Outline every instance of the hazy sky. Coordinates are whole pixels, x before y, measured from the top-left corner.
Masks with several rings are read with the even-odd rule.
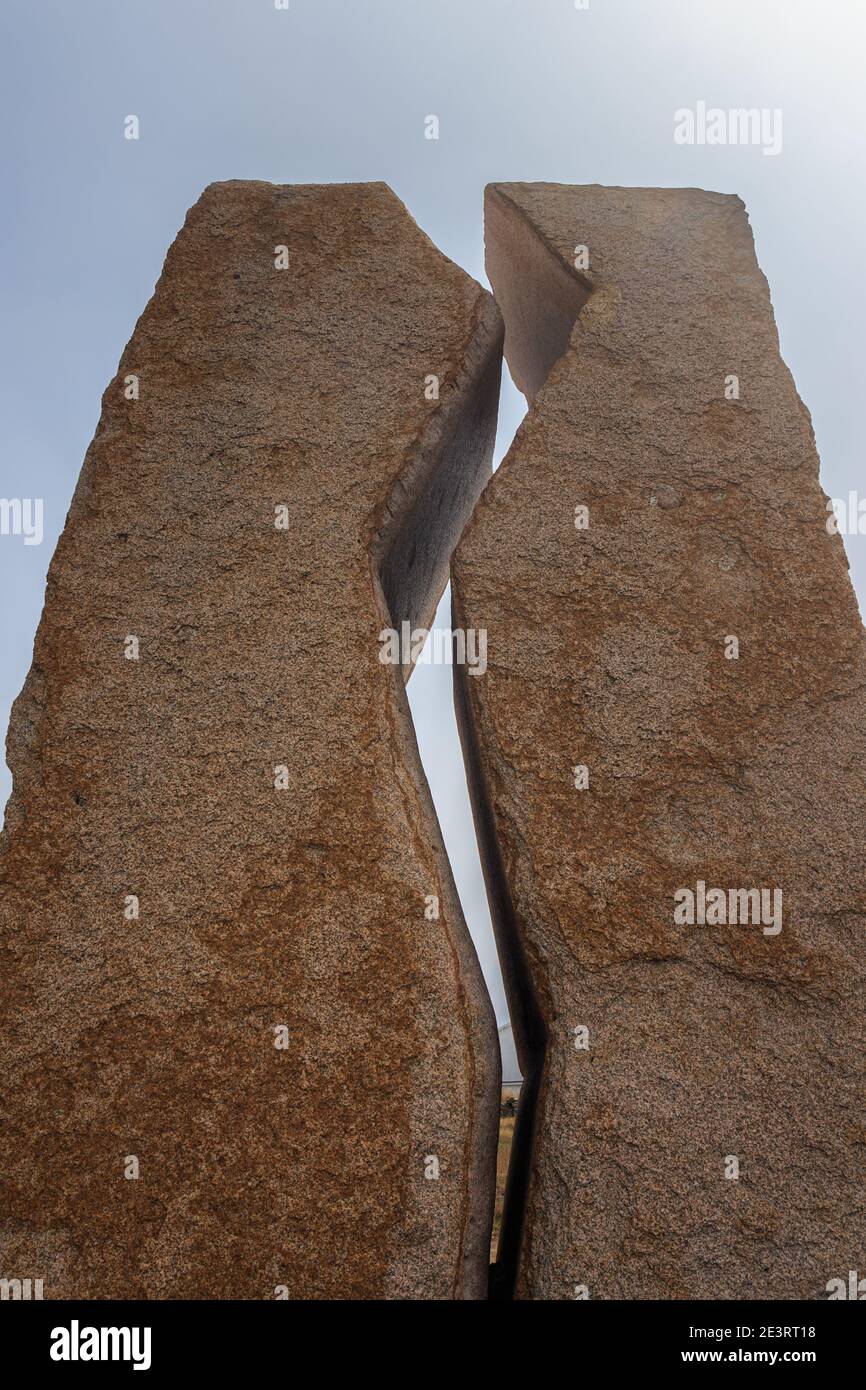
[[[253,177],[282,183],[387,180],[443,252],[483,279],[482,190],[487,181],[528,180],[708,187],[744,197],[776,310],[784,354],[814,420],[828,494],[865,493],[861,412],[864,379],[864,186],[866,2],[857,0],[592,0],[584,10],[570,0],[291,0],[288,12],[257,0],[2,0],[0,30],[3,221],[2,450],[0,497],[45,499],[45,541],[28,547],[21,536],[0,536],[0,722],[3,726],[29,666],[47,567],[99,412],[100,398],[190,204],[210,180]],[[459,887],[501,1020],[505,1019],[453,724],[450,670],[426,666],[409,686],[421,745]],[[674,112],[701,103],[782,111],[782,151],[768,156],[759,145],[682,145],[674,141]],[[866,590],[866,536],[845,538],[862,607]],[[523,408],[507,389],[498,452],[507,446]],[[124,140],[124,118],[140,119],[140,140]],[[439,141],[425,140],[425,116],[440,120]],[[10,789],[5,766],[0,777],[0,804]]]

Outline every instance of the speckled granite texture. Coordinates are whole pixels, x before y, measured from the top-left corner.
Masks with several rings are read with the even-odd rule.
[[[506,1219],[502,1280],[532,1299],[825,1299],[828,1281],[864,1267],[864,1068],[866,649],[840,536],[829,534],[811,422],[781,357],[769,295],[742,202],[707,192],[519,184],[490,187],[487,197],[487,269],[506,322],[506,359],[532,406],[508,456],[484,493],[452,564],[456,622],[489,630],[488,672],[482,681],[458,674],[458,702],[528,1097],[538,1094],[533,1131],[523,1102],[518,1145],[528,1190],[522,1227],[518,1173]],[[709,888],[782,891],[782,928],[675,921],[676,893]]]
[[[400,668],[379,662],[381,628],[429,620],[447,577],[450,552],[490,470],[500,368],[501,320],[489,295],[436,250],[385,185],[290,187],[238,182],[210,186],[191,210],[103,402],[103,411],[52,566],[31,671],[13,712],[7,748],[15,782],[0,854],[2,1125],[0,1164],[0,1274],[43,1278],[45,1298],[472,1298],[486,1295],[500,1066],[495,1023],[457,899],[416,748]]]

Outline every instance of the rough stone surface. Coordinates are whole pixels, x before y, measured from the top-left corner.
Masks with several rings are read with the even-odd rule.
[[[0,1275],[44,1278],[45,1297],[272,1298],[282,1285],[292,1298],[477,1297],[485,1293],[499,1097],[496,1027],[456,896],[416,747],[399,667],[379,662],[381,628],[428,621],[447,578],[449,553],[491,467],[502,327],[491,297],[436,250],[385,185],[292,187],[230,182],[209,188],[190,213],[110,387],[51,571],[31,671],[13,712],[7,748],[15,783],[2,842],[2,1105]],[[425,398],[425,376],[440,377],[440,399]],[[140,399],[125,399],[126,377],[140,377]],[[440,899],[439,920],[424,917],[428,894]],[[124,917],[129,894],[140,898],[139,919]],[[139,638],[139,660],[124,657],[129,635]],[[278,246],[288,248],[288,270],[275,267]]]
[[[841,538],[829,533],[810,418],[781,359],[771,305],[741,201],[696,190],[648,190],[520,184],[490,188],[487,200],[487,269],[506,321],[506,358],[533,402],[509,455],[487,488],[454,558],[455,622],[489,629],[486,676],[458,681],[457,695],[518,1043],[537,1108],[522,1104],[500,1275],[524,1297],[646,1298],[815,1299],[864,1261],[864,968],[866,756],[866,650]],[[771,936],[755,925],[676,925],[673,895],[700,882],[721,889],[763,887],[783,890],[783,931]],[[573,270],[576,246],[589,247],[590,270]],[[740,400],[724,398],[728,374],[740,377]],[[575,528],[575,506],[589,506],[589,529]],[[739,637],[740,659],[725,659],[726,637]],[[577,790],[572,770],[587,765],[589,789]],[[739,1157],[740,1179],[725,1179],[727,1156]]]

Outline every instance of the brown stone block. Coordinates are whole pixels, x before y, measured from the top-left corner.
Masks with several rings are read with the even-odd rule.
[[[520,1056],[526,1074],[503,1238],[500,1283],[524,1298],[815,1299],[864,1261],[864,979],[866,894],[866,648],[840,536],[830,533],[811,423],[781,356],[770,300],[741,200],[707,192],[517,184],[488,189],[487,268],[506,321],[506,358],[532,404],[509,455],[487,488],[453,559],[455,625],[488,629],[488,671],[482,680],[457,672],[458,707]]]
[[[51,569],[31,673],[14,708],[7,745],[14,783],[1,850],[3,1141],[0,1151],[0,1274],[44,1279],[45,1297],[248,1298],[484,1297],[495,1161],[499,1068],[495,1022],[462,917],[416,746],[399,667],[380,662],[380,629],[429,622],[447,577],[450,552],[489,472],[498,393],[501,323],[490,296],[436,250],[385,185],[290,187],[238,182],[212,185],[191,210],[110,387]]]

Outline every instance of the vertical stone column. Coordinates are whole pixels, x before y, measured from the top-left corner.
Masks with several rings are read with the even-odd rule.
[[[486,1295],[499,1085],[496,1025],[463,921],[414,739],[400,668],[380,661],[382,628],[429,621],[447,578],[450,552],[491,466],[502,326],[490,296],[435,249],[385,185],[303,187],[231,182],[210,187],[191,211],[109,389],[50,574],[31,672],[14,709],[7,748],[14,781],[1,852],[3,1139],[0,1149],[2,1274],[44,1278],[45,1298],[460,1298]]]
[[[487,268],[506,321],[506,357],[531,406],[511,451],[484,494],[453,561],[455,624],[488,628],[488,668],[483,680],[457,673],[458,707],[521,1059],[527,1075],[503,1236],[500,1284],[525,1298],[816,1298],[864,1260],[863,1140],[866,870],[861,831],[866,799],[866,651],[841,539],[829,527],[810,420],[780,355],[769,295],[740,199],[698,191],[516,185],[487,190]]]

